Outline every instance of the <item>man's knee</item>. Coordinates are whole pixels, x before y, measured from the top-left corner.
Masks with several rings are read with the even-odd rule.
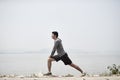
[[[48,58],[48,62],[52,62],[54,60],[52,58]]]

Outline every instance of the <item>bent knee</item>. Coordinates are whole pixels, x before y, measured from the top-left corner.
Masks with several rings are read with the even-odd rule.
[[[54,60],[52,58],[48,58],[49,63],[50,62]]]

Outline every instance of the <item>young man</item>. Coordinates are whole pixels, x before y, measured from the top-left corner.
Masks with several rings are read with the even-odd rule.
[[[68,65],[76,69],[82,73],[81,77],[82,76],[85,76],[87,74],[83,73],[83,72],[81,68],[73,63],[66,52],[65,52],[63,47],[62,44],[62,40],[58,38],[58,32],[54,31],[52,33],[52,38],[54,41],[54,46],[50,56],[49,55],[48,62],[48,72],[49,73],[43,74],[48,76],[53,74],[51,72],[52,61],[54,61],[59,62],[57,61],[62,60],[66,66],[67,65]],[[54,54],[56,50],[58,54],[56,55],[54,55]]]

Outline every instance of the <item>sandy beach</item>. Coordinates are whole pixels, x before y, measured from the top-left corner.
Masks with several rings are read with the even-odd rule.
[[[42,77],[40,78],[0,78],[0,80],[120,80],[120,77]]]

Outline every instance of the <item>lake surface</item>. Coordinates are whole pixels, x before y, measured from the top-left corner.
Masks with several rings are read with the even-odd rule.
[[[42,72],[40,73],[46,73],[47,71],[47,59],[49,55],[50,54],[43,53],[45,54],[41,53],[24,53],[10,54],[6,53],[8,54],[0,54],[0,74],[22,74],[26,75],[29,74]],[[73,54],[69,54],[69,56],[73,62],[74,63],[78,65],[86,72],[90,74],[98,74],[103,72],[108,71],[107,68],[108,64],[109,65],[115,64],[120,65],[120,55],[118,54],[109,54],[111,55],[105,54],[107,55],[101,54],[83,54],[73,53],[75,54],[71,53]],[[52,69],[53,74],[60,75],[64,75],[69,73],[75,75],[79,75],[80,73],[78,71],[74,69],[69,66],[65,66],[62,61],[58,61],[60,62],[53,62]]]

